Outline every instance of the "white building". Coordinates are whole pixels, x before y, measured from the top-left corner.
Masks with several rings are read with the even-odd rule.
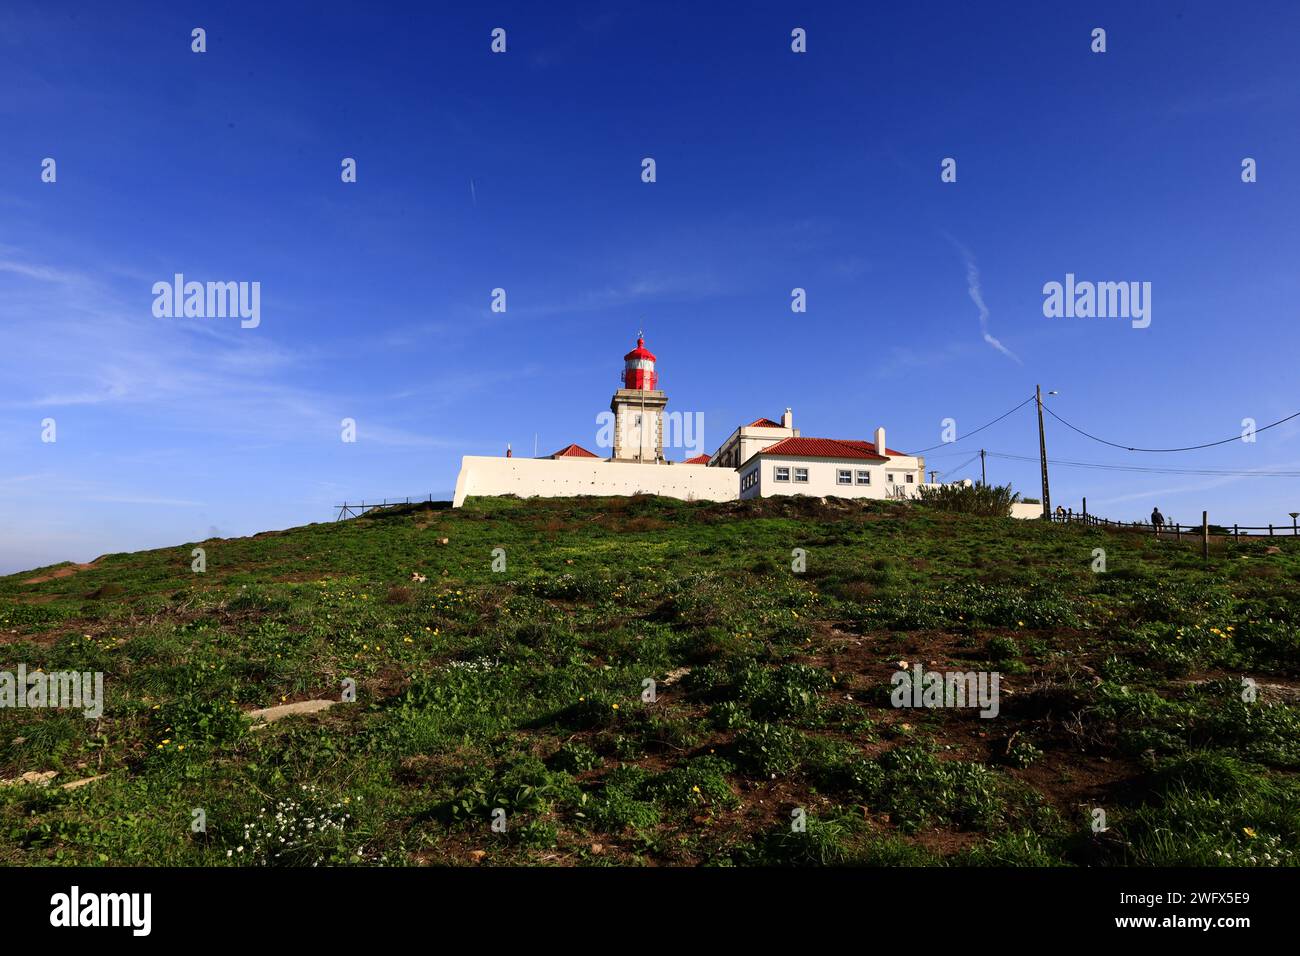
[[[603,458],[574,443],[543,458],[514,458],[508,449],[506,456],[464,456],[452,504],[459,508],[469,496],[552,497],[651,494],[689,500],[723,501],[784,494],[875,498],[912,497],[925,478],[923,459],[886,448],[883,428],[877,429],[875,442],[804,437],[794,428],[792,411],[787,407],[780,422],[762,418],[737,428],[713,455],[699,455],[678,463],[664,458],[664,413],[668,398],[658,387],[655,357],[638,337],[636,348],[624,357],[623,383],[611,400],[613,423],[610,458]]]
[[[740,466],[740,499],[778,495],[836,496],[850,498],[912,498],[925,482],[924,459],[886,448],[884,428],[877,428],[874,443],[852,440],[791,436],[763,446]]]
[[[760,450],[787,438],[800,436],[799,429],[793,428],[792,409],[786,408],[780,423],[763,418],[737,428],[732,434],[709,459],[708,463],[713,466],[738,468]]]

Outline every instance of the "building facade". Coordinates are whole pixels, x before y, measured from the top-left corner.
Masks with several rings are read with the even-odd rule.
[[[854,440],[794,437],[784,439],[762,448],[739,468],[740,499],[781,495],[835,496],[849,498],[901,499],[915,497],[920,486],[925,483],[924,459],[886,448],[884,428],[878,428],[874,443]]]
[[[540,459],[505,456],[464,456],[452,505],[459,508],[469,496],[565,497],[569,496],[654,494],[686,500],[723,501],[777,495],[837,496],[859,498],[911,498],[925,480],[924,459],[886,448],[884,428],[877,429],[874,442],[804,437],[793,425],[793,410],[786,408],[779,422],[765,417],[736,428],[713,455],[699,455],[681,462],[670,462],[664,456],[664,419],[668,398],[659,387],[656,357],[638,336],[636,347],[625,355],[621,386],[611,398],[612,428],[607,459],[574,443]]]

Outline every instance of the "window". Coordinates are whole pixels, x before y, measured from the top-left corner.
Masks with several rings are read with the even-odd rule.
[[[806,467],[800,468],[794,468],[794,482],[808,482],[808,470]]]
[[[891,484],[895,483],[894,474],[892,473],[887,473],[887,483]]]
[[[790,470],[789,466],[775,466],[774,479],[779,482],[786,482],[790,480]]]
[[[871,474],[869,470],[858,470],[856,474],[856,483],[859,485],[871,485]]]
[[[913,474],[909,473],[906,476],[906,483],[914,483],[915,477]]]
[[[852,469],[839,469],[837,472],[837,484],[844,485],[849,485],[853,483]]]

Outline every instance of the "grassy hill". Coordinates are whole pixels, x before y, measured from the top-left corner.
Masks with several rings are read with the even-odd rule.
[[[355,520],[99,559],[0,578],[0,669],[103,671],[108,705],[99,721],[68,711],[0,710],[0,779],[56,772],[46,785],[0,785],[0,864],[81,863],[206,865],[299,863],[470,864],[981,864],[1294,865],[1300,848],[1300,548],[1292,540],[1217,545],[1204,563],[1198,546],[1133,534],[954,515],[920,506],[793,499],[707,505],[651,499],[475,500],[463,510],[413,506]],[[927,669],[1000,672],[1000,713],[987,720],[971,709],[892,707],[890,675],[918,661]],[[357,701],[259,726],[248,712],[293,701],[339,699],[345,679],[356,681]],[[191,550],[205,548],[207,572],[193,573]],[[806,572],[792,572],[793,548],[806,550]],[[1258,684],[1257,700],[1243,700],[1243,676]],[[491,830],[494,809],[505,810],[506,833]],[[655,680],[656,702],[642,701],[646,680]],[[206,832],[193,832],[194,810],[203,810]],[[505,570],[493,571],[495,548],[504,549]],[[1093,833],[1097,808],[1108,828]]]

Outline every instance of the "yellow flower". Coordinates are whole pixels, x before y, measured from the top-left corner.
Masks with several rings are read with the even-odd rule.
[[[1256,832],[1253,828],[1249,827],[1244,827],[1243,830],[1244,833],[1248,838],[1253,839],[1256,837]]]
[[[692,791],[696,793],[700,793],[700,788],[696,785],[692,787]]]
[[[619,705],[615,703],[612,706],[614,710],[618,710],[619,709]]]

